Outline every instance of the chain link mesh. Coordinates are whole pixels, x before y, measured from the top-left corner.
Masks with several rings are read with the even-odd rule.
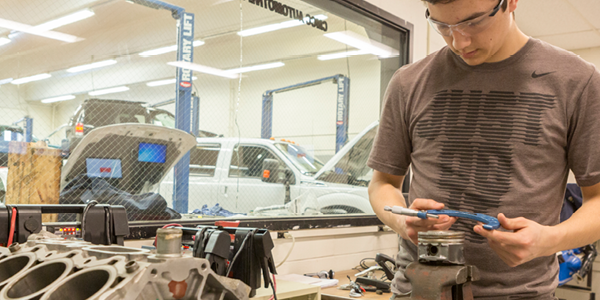
[[[204,217],[227,217],[372,213],[366,189],[373,171],[365,165],[377,127],[382,91],[394,70],[402,65],[402,33],[343,7],[327,5],[329,10],[320,8],[317,1],[286,0],[274,1],[241,0],[167,1],[195,15],[194,30],[193,63],[205,69],[193,72],[192,91],[199,99],[199,115],[190,117],[200,128],[194,135],[176,130],[176,68],[168,63],[177,61],[177,20],[167,11],[121,0],[6,0],[0,2],[0,160],[1,195],[7,204],[85,204],[92,200],[126,206],[130,220],[156,220]],[[344,33],[392,52],[387,56],[325,36],[332,33]],[[348,126],[348,142],[361,133],[362,138],[335,157],[338,125]],[[177,179],[172,166],[190,149],[189,177]],[[268,90],[295,87],[272,94],[273,109],[265,109],[263,97]],[[188,197],[174,196],[174,186],[189,184]],[[270,116],[271,136],[261,139],[265,116]],[[74,221],[74,215],[49,216],[45,221]],[[349,77],[349,90],[341,91],[339,81]],[[301,86],[297,85],[340,74],[336,78]],[[343,92],[349,93],[349,106],[340,101]],[[348,120],[340,119],[339,113],[345,111]],[[338,54],[337,60],[324,55]],[[64,21],[73,15],[79,20]]]

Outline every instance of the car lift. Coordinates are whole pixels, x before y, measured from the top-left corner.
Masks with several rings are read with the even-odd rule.
[[[25,133],[24,131],[25,142],[32,142],[33,138],[33,119],[27,116],[24,117],[14,122],[13,121],[13,125],[17,125],[22,122],[25,122]],[[11,136],[11,141],[17,141],[17,139],[16,132],[13,132]]]
[[[263,95],[262,108],[261,139],[262,138],[268,139],[272,137],[273,102],[273,94],[280,93],[316,85],[331,80],[337,84],[338,95],[337,93],[336,130],[336,153],[345,145],[348,139],[349,96],[350,79],[342,74],[337,75],[301,83],[281,88],[266,91]]]
[[[128,0],[128,1],[155,9],[164,9],[170,11],[174,19],[178,20],[177,33],[177,61],[193,62],[194,20],[194,14],[186,12],[184,8],[180,7],[158,0]],[[188,69],[177,68],[176,82],[175,115],[176,128],[187,132],[191,132],[191,120],[190,116],[192,95],[192,71]],[[180,213],[188,213],[189,184],[189,172],[190,154],[188,151],[175,166],[174,171],[173,208]]]

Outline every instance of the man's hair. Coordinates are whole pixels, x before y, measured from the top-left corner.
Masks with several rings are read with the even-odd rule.
[[[422,1],[427,2],[433,4],[433,5],[438,4],[447,4],[455,1],[457,0],[424,0]],[[505,0],[501,7],[503,11],[506,11],[508,3],[508,0]]]

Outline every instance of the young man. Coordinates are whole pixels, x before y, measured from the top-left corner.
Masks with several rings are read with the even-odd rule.
[[[473,283],[474,296],[479,299],[554,299],[558,270],[555,252],[592,243],[600,238],[600,154],[600,74],[593,66],[571,53],[527,36],[520,31],[513,16],[519,0],[427,0],[427,18],[434,29],[444,37],[447,47],[397,71],[389,84],[377,136],[368,165],[375,170],[369,189],[371,203],[379,218],[402,236],[403,240],[397,263],[403,267],[416,258],[417,232],[431,230],[460,230],[466,232],[465,251],[466,263],[477,266],[482,278]],[[489,232],[473,222],[443,216],[439,219],[422,220],[417,218],[394,215],[382,209],[386,206],[398,205],[420,210],[448,208],[497,216],[503,228]],[[573,171],[584,196],[584,205],[566,222],[558,224],[569,168]],[[408,200],[404,199],[399,189],[410,164],[413,174]],[[396,295],[410,291],[410,285],[399,271],[393,284]]]

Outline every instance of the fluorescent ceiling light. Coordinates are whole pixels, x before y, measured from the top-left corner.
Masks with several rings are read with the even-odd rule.
[[[34,30],[41,31],[46,31],[50,30],[69,24],[88,18],[94,15],[94,12],[88,9],[84,9],[84,10],[50,21],[33,27]]]
[[[6,84],[11,82],[12,80],[13,82],[13,78],[6,78],[8,79],[4,79],[0,80],[0,85]]]
[[[71,100],[77,98],[73,95],[66,95],[64,96],[55,97],[51,98],[47,98],[40,101],[43,103],[50,103],[62,101]]]
[[[139,53],[140,56],[145,57],[163,54],[166,53],[177,51],[177,45],[172,45],[174,46],[169,46],[151,50],[146,51]],[[193,47],[197,47],[205,44],[205,42],[200,40],[195,40],[193,43]]]
[[[324,36],[348,45],[378,56],[383,57],[389,57],[394,56],[399,54],[399,51],[388,46],[373,40],[371,40],[363,36],[353,32],[349,31],[342,31],[338,32],[324,34]]]
[[[105,89],[92,91],[88,93],[88,95],[93,96],[103,95],[105,94],[116,93],[126,91],[130,90],[129,89],[129,87],[125,86],[120,86],[118,87],[111,88]]]
[[[173,66],[191,70],[207,74],[233,79],[238,78],[238,75],[218,69],[214,68],[193,63],[180,61],[176,61],[174,62],[169,62],[166,64]]]
[[[274,62],[276,63],[271,63],[265,64],[246,67],[238,68],[234,69],[226,70],[223,72],[229,73],[236,74],[248,72],[253,71],[269,69],[274,68],[281,67],[285,65],[283,62]]]
[[[9,29],[28,33],[49,38],[63,41],[71,43],[79,41],[84,39],[75,36],[58,32],[52,31],[41,31],[36,29],[32,26],[4,19],[0,19],[0,27]]]
[[[176,83],[176,78],[172,78],[172,79],[161,80],[157,81],[147,82],[146,85],[150,87],[161,86],[163,85],[174,84]],[[196,80],[198,78],[194,76],[193,75],[192,80]]]
[[[11,81],[11,83],[17,85],[30,82],[35,81],[46,79],[51,77],[51,75],[47,73],[42,73],[44,74],[32,75],[34,76],[25,77],[17,79]]]
[[[3,45],[10,43],[12,41],[9,39],[4,37],[0,37],[0,46]]]
[[[296,20],[292,20],[279,23],[262,26],[249,29],[237,32],[238,35],[243,37],[255,35],[259,34],[278,30],[288,28],[295,27],[301,25],[305,25],[305,23],[309,19],[305,17],[304,19],[305,21]],[[314,16],[315,19],[324,20],[328,18],[327,16],[323,15],[318,15]]]
[[[352,51],[342,52],[337,53],[318,55],[318,60],[330,60],[334,59],[343,58],[351,56],[369,54],[369,52],[362,50],[356,50]]]
[[[66,70],[67,72],[72,73],[80,72],[86,70],[103,67],[115,64],[118,62],[115,60],[104,60],[106,61],[102,61],[84,65],[82,65],[70,68]]]

